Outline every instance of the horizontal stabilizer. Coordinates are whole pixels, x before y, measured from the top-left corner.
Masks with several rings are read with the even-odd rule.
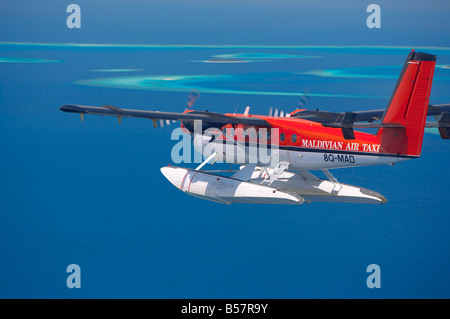
[[[403,127],[403,125],[392,123],[361,123],[355,124],[354,122],[357,117],[357,114],[352,112],[345,112],[341,122],[337,123],[323,123],[322,125],[325,127],[341,128],[343,135],[344,139],[355,139],[354,128],[372,128]]]
[[[302,110],[291,115],[291,117],[304,119],[324,124],[340,123],[345,115],[345,113],[339,113],[326,111],[314,110]],[[376,110],[357,111],[353,111],[356,115],[354,122],[367,122],[371,123],[375,121],[379,121],[383,116],[385,109],[374,109]],[[428,109],[427,116],[434,116],[443,114],[445,112],[450,112],[450,104],[446,104],[432,105],[430,104]]]
[[[439,119],[438,124],[439,122],[439,129],[440,135],[442,139],[450,139],[450,113],[446,112],[444,113],[443,113]]]
[[[404,127],[403,125],[394,123],[359,123],[353,124],[333,123],[325,123],[321,124],[325,127],[342,128],[399,128]]]

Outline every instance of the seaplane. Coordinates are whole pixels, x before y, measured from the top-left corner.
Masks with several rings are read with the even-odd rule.
[[[67,104],[60,106],[60,111],[81,114],[81,119],[87,115],[115,116],[120,120],[125,117],[152,119],[155,127],[163,123],[181,122],[180,128],[193,139],[193,148],[203,155],[201,164],[194,168],[179,167],[171,164],[160,169],[163,175],[177,188],[190,195],[220,203],[299,204],[317,202],[335,202],[377,204],[384,204],[388,200],[378,192],[340,182],[330,173],[331,169],[395,163],[420,157],[425,127],[437,128],[442,139],[450,139],[450,104],[430,105],[429,101],[436,60],[435,55],[412,50],[407,57],[386,108],[382,109],[339,113],[317,110],[298,109],[289,114],[267,116],[250,114],[248,106],[243,114],[223,114],[207,111],[196,111],[189,108],[179,113],[151,111],[120,108],[112,105],[90,106]],[[217,161],[239,165],[238,169],[227,175],[221,171],[203,170],[204,165]],[[199,94],[191,95],[187,105],[191,106]],[[427,116],[434,116],[437,121],[427,122]],[[374,134],[364,131],[360,129],[375,129]],[[316,172],[324,172],[321,179]]]

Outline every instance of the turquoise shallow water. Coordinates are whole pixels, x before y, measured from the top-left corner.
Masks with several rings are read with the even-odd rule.
[[[50,63],[61,62],[57,60],[44,59],[24,58],[8,57],[0,57],[0,63]]]
[[[248,105],[252,114],[268,114],[270,107],[291,113],[304,99],[300,94],[311,93],[305,108],[339,112],[384,108],[388,102],[400,67],[411,49],[438,55],[438,65],[450,66],[450,1],[381,1],[381,29],[369,29],[366,24],[368,3],[353,0],[304,2],[292,0],[162,1],[75,1],[81,8],[81,29],[66,28],[68,1],[53,0],[35,1],[3,1],[0,12],[0,56],[9,60],[0,64],[0,129],[1,141],[0,172],[0,298],[450,298],[450,223],[448,187],[450,143],[436,134],[425,134],[421,158],[396,164],[333,170],[338,182],[359,185],[383,194],[389,201],[381,206],[324,203],[296,206],[256,205],[222,205],[188,196],[171,185],[160,172],[160,168],[172,163],[171,152],[177,141],[170,138],[176,124],[156,129],[149,120],[123,118],[120,125],[114,117],[80,116],[61,112],[58,106],[68,103],[97,106],[108,104],[126,108],[180,112],[185,110],[191,88],[200,92],[193,109],[220,112],[243,112]],[[431,104],[450,103],[448,69],[437,68],[430,98]],[[81,267],[81,289],[69,289],[66,283],[70,263]],[[370,263],[381,267],[381,289],[369,289],[366,284]],[[245,63],[198,63],[213,60],[249,60]],[[55,63],[26,63],[46,60],[59,61]],[[210,169],[229,169],[216,163]]]
[[[175,92],[188,92],[194,89],[205,93],[251,95],[261,95],[302,97],[303,93],[298,91],[264,90],[259,89],[259,83],[281,82],[286,81],[298,88],[306,85],[313,80],[310,76],[314,76],[326,78],[383,79],[396,79],[401,70],[401,65],[367,65],[362,67],[355,67],[320,69],[310,69],[303,72],[281,72],[234,74],[200,74],[182,75],[178,74],[152,75],[100,78],[77,80],[74,84],[111,88]],[[320,58],[315,64],[328,63],[327,59],[320,56],[253,52],[255,53],[248,53],[213,54],[211,58],[219,60],[224,58],[226,63],[249,62],[276,62],[282,60],[286,62],[292,59],[301,58],[303,63],[297,63],[304,68],[308,68],[310,59]],[[388,93],[383,95],[367,94],[351,94],[344,92],[326,92],[326,88],[330,86],[325,82],[319,91],[309,93],[311,97],[332,98],[370,98],[375,99],[388,97]],[[450,69],[445,65],[437,65],[435,73],[435,81],[450,81]],[[396,50],[400,48],[385,47],[383,52],[379,47],[371,47],[363,49],[371,51],[375,54],[385,54],[391,50]],[[332,50],[349,50],[348,47],[328,47],[323,51]],[[302,50],[316,50],[322,47],[301,47]],[[358,51],[359,47],[350,48],[359,54],[363,54]],[[243,84],[254,89],[242,89]],[[209,59],[210,60],[196,60],[203,62],[218,61]],[[141,49],[148,49],[142,45]],[[270,49],[276,49],[276,45]],[[172,50],[175,47],[169,46]]]
[[[113,72],[111,73],[118,72],[133,72],[142,71],[142,69],[101,69],[97,70],[91,70],[89,71],[96,72]]]
[[[178,112],[185,109],[190,90],[195,89],[201,93],[193,108],[221,112],[242,112],[248,104],[252,114],[267,114],[271,106],[289,113],[297,108],[304,91],[310,92],[306,108],[341,112],[385,107],[394,86],[399,68],[411,48],[403,47],[200,45],[128,45],[29,43],[1,43],[0,55],[15,63],[0,63],[0,133],[4,137],[0,169],[2,213],[0,228],[1,297],[63,298],[278,298],[339,297],[371,298],[420,297],[449,297],[449,224],[447,187],[449,173],[447,157],[450,145],[430,129],[424,139],[422,157],[393,166],[379,166],[337,170],[333,173],[339,181],[372,189],[387,196],[388,204],[381,206],[321,203],[296,207],[268,205],[223,205],[188,196],[175,188],[160,174],[159,168],[171,163],[170,152],[177,141],[171,139],[171,129],[177,125],[155,129],[150,121],[123,118],[121,125],[109,117],[85,116],[83,124],[78,116],[59,112],[59,105],[69,103],[98,106],[108,104],[120,107]],[[448,87],[448,69],[437,68],[430,101],[435,104],[450,102]],[[373,263],[379,264],[382,272],[382,289],[375,291],[366,287],[366,266]],[[82,289],[71,290],[66,287],[66,266],[73,263],[81,265]],[[251,63],[194,63],[190,61],[205,61],[217,56],[259,60]],[[450,65],[450,51],[445,48],[422,48],[438,55],[439,65]],[[59,63],[25,63],[49,59]]]
[[[270,74],[250,75],[252,76],[242,75],[170,75],[148,76],[117,77],[109,78],[100,78],[75,81],[75,84],[92,86],[140,90],[166,91],[169,92],[189,92],[194,89],[204,93],[229,94],[287,96],[300,97],[305,94],[301,92],[265,91],[238,89],[239,83],[250,81],[258,76],[258,81],[264,81],[268,77],[272,78],[277,75]],[[348,94],[319,93],[314,92],[308,94],[313,97],[366,98],[384,98],[387,96],[356,95]],[[224,82],[233,84],[236,88],[222,88],[221,86]],[[286,79],[287,75],[278,75],[281,78]],[[289,78],[293,78],[291,82],[298,81],[294,76]]]
[[[352,51],[364,54],[369,52],[383,54],[395,54],[406,50],[410,50],[412,46],[393,46],[349,45],[260,45],[234,44],[131,44],[109,43],[57,43],[35,42],[18,42],[0,41],[0,45],[6,47],[8,46],[31,47],[37,48],[42,47],[65,48],[101,48],[112,49],[116,48],[149,50],[156,49],[173,49],[177,50],[190,49],[248,49],[253,50],[266,49],[283,50],[287,49],[292,50],[321,50],[322,52],[331,51],[339,51],[343,52]],[[442,54],[450,54],[450,47],[430,46],[420,46],[415,45],[414,49],[419,50],[436,51]],[[257,53],[239,53],[255,56],[262,56]],[[275,54],[271,53],[275,56],[281,57],[284,54]]]
[[[390,79],[397,79],[403,65],[397,65],[395,66],[375,66],[377,67],[370,66],[355,68],[322,69],[314,70],[307,71],[299,74],[319,76],[323,77],[352,78],[367,78]],[[446,65],[441,65],[437,64],[436,67],[435,74],[433,78],[434,80],[445,81],[450,81],[450,68]]]

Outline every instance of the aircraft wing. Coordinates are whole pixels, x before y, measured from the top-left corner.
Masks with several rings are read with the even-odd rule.
[[[129,109],[123,109],[110,105],[106,105],[99,107],[67,104],[61,106],[60,110],[65,112],[81,114],[82,121],[84,114],[89,114],[105,116],[115,116],[120,120],[124,117],[131,117],[152,119],[155,127],[157,126],[156,120],[176,121],[180,121],[192,128],[195,120],[201,120],[203,130],[209,127],[214,127],[219,128],[228,124],[237,125],[239,124],[253,126],[270,127],[271,125],[265,120],[256,116],[234,116],[206,111],[192,111],[181,113],[152,111]],[[385,109],[338,113],[315,110],[306,110],[295,113],[290,117],[305,119],[320,123],[324,126],[330,127],[341,128],[345,139],[355,139],[353,128],[369,128],[396,127],[400,125],[377,123],[371,123],[382,119]],[[450,139],[450,104],[442,104],[440,105],[429,105],[427,116],[436,115],[441,115],[437,123],[426,123],[424,127],[434,127],[439,128],[442,139]],[[366,122],[370,123],[365,123],[355,124],[355,122]]]
[[[120,119],[126,117],[145,118],[155,120],[163,120],[187,122],[194,122],[195,120],[199,120],[212,126],[221,127],[228,124],[239,124],[257,126],[263,126],[270,127],[269,123],[261,118],[249,116],[247,117],[243,117],[231,116],[213,112],[203,111],[192,111],[184,113],[164,112],[129,109],[123,109],[110,105],[106,105],[99,107],[67,104],[60,107],[61,111],[72,113],[89,114],[105,116],[114,116]]]

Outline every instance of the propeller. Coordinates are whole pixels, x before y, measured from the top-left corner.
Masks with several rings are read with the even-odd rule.
[[[298,105],[297,109],[303,109],[307,103],[310,99],[310,95],[309,91],[305,90],[303,90],[303,92],[298,103]],[[290,117],[290,112],[288,112],[281,110],[276,109],[278,108],[272,109],[274,108],[270,107],[268,116],[279,117]]]
[[[298,105],[298,106],[300,109],[304,108],[308,101],[310,100],[311,96],[308,90],[303,90],[303,94],[300,98]]]
[[[189,94],[185,110],[186,111],[190,110],[193,106],[195,102],[198,98],[200,95],[200,93],[196,90],[191,90],[191,91]],[[159,125],[162,129],[162,127],[171,125],[171,124],[176,122],[177,121],[165,120],[159,120]]]
[[[186,111],[191,109],[197,99],[200,95],[200,93],[198,91],[194,90],[192,90],[189,95],[188,97],[187,106],[185,110]]]

